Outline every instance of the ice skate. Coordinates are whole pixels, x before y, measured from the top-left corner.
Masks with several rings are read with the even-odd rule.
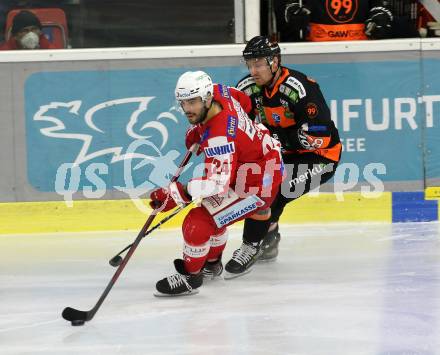
[[[258,260],[260,262],[266,262],[275,261],[278,255],[278,246],[281,238],[278,229],[278,225],[275,229],[267,233],[262,242],[260,246],[261,254]]]
[[[260,255],[260,250],[259,246],[255,246],[250,243],[243,242],[240,248],[235,251],[234,252],[232,257],[225,266],[225,271],[224,279],[230,279],[235,278],[246,274],[250,272],[253,265],[258,259]]]
[[[197,274],[190,274],[185,271],[184,266],[184,262],[180,259],[175,259],[174,263],[177,273],[161,280],[156,283],[156,292],[153,294],[158,297],[175,296],[191,295],[196,294],[200,291],[196,290],[203,284],[203,275],[201,271]]]
[[[223,271],[223,265],[220,258],[216,261],[210,262],[208,260],[202,269],[202,273],[204,278],[204,281],[208,280],[212,280],[220,278]]]

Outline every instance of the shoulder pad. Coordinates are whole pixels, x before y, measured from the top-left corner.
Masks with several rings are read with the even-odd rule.
[[[247,77],[242,80],[237,84],[236,88],[241,91],[245,91],[243,90],[253,85],[257,85],[255,84],[255,80],[250,76],[248,77]]]
[[[284,81],[284,85],[296,91],[297,92],[300,99],[306,96],[306,91],[302,82],[292,76],[290,76]]]

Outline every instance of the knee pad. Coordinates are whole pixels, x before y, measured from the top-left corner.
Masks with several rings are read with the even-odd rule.
[[[271,222],[270,219],[266,220],[258,220],[247,218],[244,223],[243,236],[243,240],[252,243],[256,243],[261,241],[267,233]]]
[[[201,245],[206,243],[210,240],[211,236],[222,234],[223,228],[218,228],[215,223],[212,217],[207,210],[203,207],[198,207],[191,209],[185,218],[182,227],[183,236],[186,243],[192,245]]]

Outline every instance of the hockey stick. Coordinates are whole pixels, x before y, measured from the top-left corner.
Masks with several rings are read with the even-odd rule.
[[[180,207],[171,213],[171,214],[164,218],[158,223],[154,226],[149,229],[142,238],[146,237],[148,235],[158,228],[163,224],[169,220],[185,208],[188,205],[185,205]],[[120,255],[121,254],[131,247],[135,243],[131,243],[131,244],[127,246],[112,258],[109,260],[109,264],[114,267],[118,267],[121,263],[123,259]]]
[[[138,246],[156,215],[160,212],[159,209],[154,209],[150,215],[130,248],[119,266],[94,307],[88,311],[81,311],[67,306],[63,311],[62,316],[65,320],[70,321],[73,326],[84,325],[85,321],[90,321],[94,316],[118,279],[132,255]],[[185,166],[190,159],[192,154],[198,150],[198,144],[193,144],[186,154],[171,181],[171,183],[177,181]]]

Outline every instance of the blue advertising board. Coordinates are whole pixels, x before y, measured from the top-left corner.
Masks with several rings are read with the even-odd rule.
[[[145,191],[165,184],[173,173],[185,150],[184,136],[188,123],[174,99],[174,88],[178,77],[186,70],[202,69],[209,73],[215,82],[233,85],[248,72],[244,67],[218,67],[96,71],[40,72],[32,74],[26,81],[25,90],[26,133],[28,178],[31,185],[39,191],[50,192],[65,188],[77,191],[113,190],[130,191],[134,188],[141,188]],[[440,75],[436,69],[440,64],[438,60],[424,60],[423,73],[419,61],[397,61],[287,65],[307,74],[318,81],[332,111],[332,117],[340,132],[344,147],[342,163],[355,164],[359,169],[359,181],[365,180],[365,168],[372,163],[381,165],[387,173],[381,173],[380,180],[387,182],[424,180],[424,159],[431,164],[427,171],[431,177],[440,177],[440,166],[433,157],[440,155],[436,142],[440,136]],[[185,172],[184,179],[191,178],[196,162]],[[431,154],[426,156],[426,146]]]

